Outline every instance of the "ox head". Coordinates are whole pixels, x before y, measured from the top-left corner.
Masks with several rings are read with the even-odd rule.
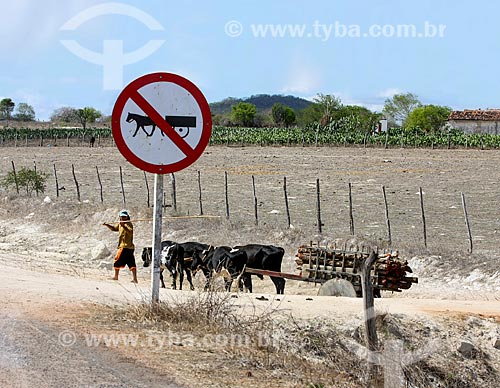
[[[143,261],[143,267],[148,267],[151,265],[153,256],[153,252],[152,247],[144,247],[142,252],[141,257]],[[162,249],[171,245],[175,244],[175,242],[169,240],[161,241],[161,245]]]
[[[248,255],[244,250],[238,249],[233,249],[227,253],[225,259],[223,263],[225,269],[226,269],[227,273],[232,279],[236,279],[241,273],[248,260]]]
[[[198,270],[206,269],[207,265],[207,263],[212,257],[215,250],[214,246],[210,245],[208,248],[200,252],[196,251],[194,252],[191,265],[191,271],[194,277],[194,274],[195,276]]]
[[[164,266],[170,270],[170,269],[174,267],[174,262],[176,258],[176,245],[171,245],[163,248],[161,252],[161,265]]]

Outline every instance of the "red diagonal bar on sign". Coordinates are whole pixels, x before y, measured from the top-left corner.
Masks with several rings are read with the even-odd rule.
[[[193,149],[173,128],[157,111],[138,91],[134,91],[130,96],[130,97],[144,112],[169,138],[183,153],[187,156],[193,153]]]

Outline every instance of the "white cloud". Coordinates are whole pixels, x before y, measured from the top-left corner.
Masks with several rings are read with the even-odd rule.
[[[374,112],[381,112],[384,106],[384,104],[380,99],[378,95],[374,97],[369,97],[365,99],[359,99],[351,97],[350,95],[342,92],[337,91],[329,92],[322,92],[318,91],[318,93],[328,94],[336,97],[340,99],[343,105],[353,105],[362,106]],[[317,94],[313,95],[310,95],[302,98],[312,101],[317,97]]]
[[[297,55],[292,61],[287,77],[286,85],[281,90],[282,93],[290,93],[309,94],[315,92],[321,84],[321,77],[319,68],[312,64],[306,63],[301,55]]]
[[[65,1],[53,0],[36,1],[30,0],[12,0],[2,5],[2,18],[4,22],[0,23],[0,36],[9,38],[0,40],[0,49],[15,53],[20,50],[24,51],[50,44],[53,37],[59,34],[59,29],[64,22],[76,12],[89,5],[89,1],[79,0],[69,0]]]
[[[34,90],[24,89],[18,89],[13,93],[11,97],[17,106],[20,103],[27,103],[34,108],[37,120],[48,120],[55,109],[61,105],[49,99],[40,93]]]
[[[386,99],[388,98],[392,98],[394,95],[403,93],[400,89],[396,88],[388,88],[384,90],[377,94],[377,97]]]
[[[385,104],[378,102],[379,98],[373,98],[362,99],[352,98],[351,96],[337,92],[336,96],[339,97],[344,105],[353,105],[362,106],[374,112],[381,112]]]

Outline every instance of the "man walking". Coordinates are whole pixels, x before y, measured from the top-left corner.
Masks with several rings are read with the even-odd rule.
[[[119,233],[118,249],[113,265],[115,273],[114,274],[113,280],[118,280],[119,271],[127,265],[132,273],[134,283],[138,283],[137,278],[137,271],[134,253],[135,247],[133,243],[133,225],[130,220],[130,216],[127,210],[121,210],[119,214],[120,221],[114,224],[104,223],[102,224],[111,230]]]

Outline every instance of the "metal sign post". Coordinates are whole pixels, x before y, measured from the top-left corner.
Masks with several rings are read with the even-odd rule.
[[[142,76],[128,84],[118,97],[113,109],[112,118],[112,132],[117,148],[130,163],[141,170],[155,174],[154,215],[151,276],[152,304],[159,302],[160,265],[161,252],[163,197],[163,175],[179,171],[193,164],[203,153],[210,140],[212,125],[212,119],[209,105],[202,93],[192,82],[181,76],[170,73],[158,72]]]
[[[160,265],[161,249],[162,226],[163,198],[163,174],[155,174],[154,187],[154,215],[153,230],[152,243],[153,251],[151,275],[151,284],[152,304],[159,302]]]

